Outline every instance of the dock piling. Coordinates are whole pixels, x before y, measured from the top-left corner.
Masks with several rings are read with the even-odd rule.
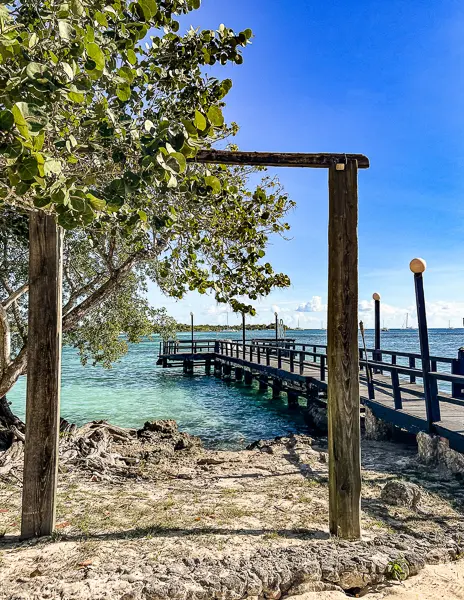
[[[253,381],[253,376],[251,371],[247,370],[245,370],[244,373],[244,381],[245,385],[250,386],[252,385]]]

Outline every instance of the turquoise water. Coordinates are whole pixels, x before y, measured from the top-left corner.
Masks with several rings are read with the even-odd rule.
[[[83,367],[74,348],[63,348],[61,416],[74,423],[82,424],[88,421],[104,419],[121,426],[139,427],[147,420],[172,418],[178,422],[181,429],[202,437],[206,445],[212,447],[241,447],[259,438],[267,438],[306,430],[301,415],[288,410],[285,398],[273,401],[269,392],[261,393],[256,386],[249,388],[240,383],[226,383],[211,376],[206,378],[202,369],[197,370],[195,376],[184,376],[181,369],[164,369],[156,366],[159,339],[131,346],[128,355],[110,370],[89,366]],[[431,354],[455,358],[459,347],[464,346],[464,329],[451,330],[429,330]],[[393,330],[382,334],[382,347],[386,349],[419,352],[418,331]],[[25,378],[21,378],[8,396],[15,413],[24,418],[25,398]],[[326,344],[326,331],[296,331],[286,334],[300,343]],[[241,339],[241,334],[229,333],[217,334],[195,334],[195,339]],[[251,332],[249,337],[273,337],[273,331]],[[373,347],[373,331],[366,331],[367,347]],[[188,335],[180,335],[179,339],[189,339]]]

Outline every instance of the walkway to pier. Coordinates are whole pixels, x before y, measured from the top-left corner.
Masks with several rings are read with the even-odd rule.
[[[421,431],[437,434],[448,439],[451,448],[464,453],[464,375],[464,354],[461,350],[456,359],[431,356],[429,370],[425,375],[429,397],[427,401],[433,403],[435,414],[439,414],[439,419],[431,421],[428,414],[424,388],[424,374],[421,355],[412,353],[372,349],[360,350],[360,404],[369,407],[376,417],[413,433]],[[327,369],[327,347],[320,345],[297,344],[292,341],[252,340],[247,343],[225,340],[162,342],[158,363],[164,367],[183,366],[185,373],[192,372],[195,364],[205,366],[208,373],[214,364],[215,374],[244,381],[250,385],[254,379],[259,380],[261,389],[271,386],[274,394],[287,393],[290,407],[298,405],[298,396],[306,397],[308,402],[324,403],[330,374]]]

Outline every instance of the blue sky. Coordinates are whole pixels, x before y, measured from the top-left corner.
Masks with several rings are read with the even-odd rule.
[[[415,319],[413,279],[408,267],[410,259],[418,255],[427,259],[426,292],[430,327],[460,325],[464,316],[464,193],[464,8],[459,1],[421,0],[392,0],[383,3],[372,0],[315,2],[311,0],[203,0],[201,9],[190,14],[183,24],[215,29],[222,23],[237,30],[252,28],[255,37],[244,51],[244,65],[223,67],[219,75],[233,78],[234,86],[227,99],[226,118],[241,125],[237,141],[242,150],[313,152],[360,152],[370,157],[371,169],[360,172],[359,268],[360,278],[360,315],[369,327],[373,322],[371,296],[376,291],[382,295],[384,322],[391,327],[402,325],[407,311]],[[287,324],[318,328],[326,320],[327,286],[327,172],[317,170],[280,169],[277,174],[298,207],[290,214],[291,240],[273,239],[267,257],[277,270],[287,272],[293,283],[289,289],[276,291],[259,303],[257,322],[270,322],[276,306]],[[164,305],[178,320],[187,322],[192,309],[198,322],[225,323],[225,307],[218,307],[210,297],[191,294],[180,303],[166,298],[152,287],[149,300],[156,306]],[[240,320],[231,313],[229,323]]]

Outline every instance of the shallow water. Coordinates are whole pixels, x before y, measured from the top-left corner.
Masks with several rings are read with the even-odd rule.
[[[272,400],[270,392],[260,393],[255,386],[249,388],[240,383],[226,383],[211,376],[207,378],[199,368],[194,377],[182,375],[182,369],[164,369],[156,366],[159,343],[158,339],[131,346],[128,355],[110,370],[89,366],[83,367],[74,348],[63,348],[61,416],[80,425],[91,420],[103,419],[122,426],[138,427],[148,420],[172,418],[178,422],[181,429],[202,437],[208,447],[239,448],[259,438],[266,438],[306,430],[300,414],[289,411],[284,396],[279,400]],[[429,330],[431,354],[455,358],[459,347],[464,346],[464,329],[451,330]],[[386,349],[419,352],[418,331],[393,330],[382,334],[382,347]],[[8,396],[15,413],[24,418],[25,398],[25,378],[21,378]],[[326,344],[326,331],[288,331],[287,336],[301,343]],[[241,334],[228,332],[220,334],[205,333],[195,334],[195,339],[241,339]],[[248,337],[273,338],[273,331],[249,332]],[[366,331],[366,341],[369,348],[373,343],[373,331]],[[179,335],[179,339],[188,339],[189,335]]]

